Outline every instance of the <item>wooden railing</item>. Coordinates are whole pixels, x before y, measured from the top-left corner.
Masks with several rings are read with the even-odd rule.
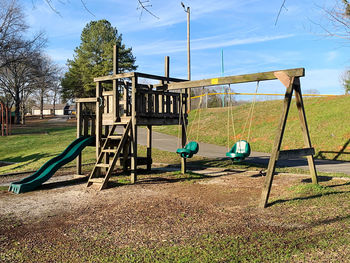
[[[147,90],[143,90],[139,89],[136,93],[136,116],[139,117],[165,118],[178,118],[181,110],[180,105],[186,105],[187,95],[179,93],[164,91]],[[187,109],[188,108],[184,109],[184,113],[186,113]]]

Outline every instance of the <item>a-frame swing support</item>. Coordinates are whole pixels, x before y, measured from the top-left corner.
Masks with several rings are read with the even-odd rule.
[[[308,129],[304,106],[302,96],[299,77],[292,77],[282,71],[278,72],[273,73],[282,83],[287,89],[285,94],[283,110],[277,132],[269,162],[265,182],[263,186],[261,198],[260,207],[264,208],[268,205],[268,201],[271,189],[277,160],[280,159],[287,159],[296,157],[307,156],[308,163],[311,177],[314,184],[318,183],[316,168],[314,162],[313,156],[315,152],[312,147]],[[305,148],[292,150],[280,151],[285,128],[290,106],[292,99],[293,91],[295,91],[296,105],[299,113]]]
[[[279,79],[286,88],[286,90],[283,109],[279,125],[277,129],[276,136],[269,162],[267,173],[262,189],[261,200],[259,206],[263,208],[267,207],[275,170],[277,159],[288,159],[305,156],[307,157],[312,183],[317,184],[318,182],[317,174],[313,156],[316,153],[312,147],[308,129],[304,106],[302,96],[299,78],[305,75],[305,68],[294,68],[296,69],[291,69],[250,74],[243,75],[222,77],[216,78],[181,82],[168,84],[168,90],[173,90],[195,88],[207,86],[234,84]],[[293,91],[295,92],[295,98],[302,130],[305,148],[281,151],[280,149],[285,129],[287,119],[292,99]],[[181,172],[186,170],[186,163],[182,162]]]

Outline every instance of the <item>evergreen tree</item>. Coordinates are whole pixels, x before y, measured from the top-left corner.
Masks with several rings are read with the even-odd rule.
[[[83,30],[81,36],[81,45],[75,49],[74,59],[66,61],[69,68],[61,82],[62,88],[62,97],[66,100],[78,97],[88,97],[95,96],[95,83],[93,82],[93,78],[112,74],[113,64],[113,46],[117,44],[119,55],[119,73],[127,71],[131,71],[136,69],[135,61],[136,59],[132,53],[132,48],[126,48],[122,41],[122,35],[118,33],[117,29],[110,24],[107,20],[101,20],[88,23]]]

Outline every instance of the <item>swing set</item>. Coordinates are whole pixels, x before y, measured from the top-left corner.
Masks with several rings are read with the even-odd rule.
[[[251,126],[253,118],[254,107],[256,102],[256,94],[254,96],[253,101],[249,110],[242,134],[244,134],[248,125],[248,131],[246,140],[241,139],[237,140],[234,122],[233,109],[232,102],[230,107],[228,107],[227,132],[227,147],[228,151],[225,156],[229,157],[233,162],[241,162],[250,155],[251,149],[249,142],[251,131]],[[198,143],[200,124],[200,115],[203,95],[202,97],[202,93],[199,97],[200,101],[199,102],[198,109],[195,114],[195,116],[190,127],[190,131],[188,133],[185,125],[184,129],[187,139],[185,147],[177,149],[176,153],[180,154],[181,158],[191,158],[194,154],[198,153],[199,147]],[[194,124],[198,114],[199,116],[196,141],[188,141],[189,135],[193,129]],[[234,139],[235,143],[230,150],[230,126],[232,126],[232,130],[234,135]],[[179,128],[184,119],[181,120],[181,116],[184,118],[183,112],[179,117]],[[178,129],[178,146],[180,143],[180,129]],[[257,85],[256,87],[255,94],[258,92],[259,85],[259,81],[257,81]]]
[[[284,85],[286,89],[283,106],[281,110],[281,118],[277,128],[276,135],[272,150],[264,183],[262,190],[260,207],[267,207],[271,189],[277,161],[279,159],[291,159],[305,156],[308,162],[312,183],[317,184],[318,180],[314,159],[315,151],[311,144],[306,118],[304,106],[301,92],[300,77],[304,77],[305,73],[305,68],[290,69],[250,74],[215,78],[191,81],[175,82],[167,84],[167,91],[180,90],[184,93],[188,92],[188,89],[212,86],[256,82],[256,94],[258,90],[260,81],[265,81],[278,79]],[[304,140],[304,148],[288,150],[281,150],[281,146],[293,94],[295,91],[295,99]],[[232,105],[228,110],[228,148],[229,150],[230,120],[230,113],[234,137],[236,142],[230,150],[225,154],[234,162],[240,162],[250,155],[251,148],[249,144],[251,125],[256,100],[255,96],[246,121],[244,130],[248,127],[247,137],[246,140],[240,139],[238,141],[234,127]],[[187,121],[187,117],[182,120],[179,117],[179,123],[182,127],[181,137],[182,147],[176,151],[181,157],[181,172],[186,173],[186,159],[191,157],[198,152],[199,147],[197,142],[193,141],[188,142],[186,129]],[[183,118],[184,116],[184,105],[180,105],[180,111]]]

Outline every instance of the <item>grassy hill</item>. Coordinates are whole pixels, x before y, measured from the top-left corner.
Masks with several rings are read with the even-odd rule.
[[[308,98],[304,99],[306,113],[312,144],[316,151],[317,158],[333,159],[350,161],[350,96],[336,96],[338,97],[314,98]],[[228,115],[230,119],[232,114],[228,114],[228,108],[212,108],[212,109],[193,110],[189,115],[189,140],[197,140],[198,134],[198,141],[227,146],[228,131]],[[271,101],[257,102],[255,106],[254,115],[251,128],[250,142],[253,151],[271,152],[284,101],[279,100],[277,101]],[[282,145],[282,149],[292,149],[298,147],[303,147],[303,140],[297,111],[294,100],[293,100],[288,118],[285,134]],[[233,116],[236,133],[236,140],[240,139],[247,139],[248,127],[243,134],[245,124],[251,104],[246,104],[233,107]],[[160,132],[174,135],[178,135],[178,126],[164,126],[154,129]],[[232,146],[235,141],[232,129],[230,127],[229,140],[229,145]]]

